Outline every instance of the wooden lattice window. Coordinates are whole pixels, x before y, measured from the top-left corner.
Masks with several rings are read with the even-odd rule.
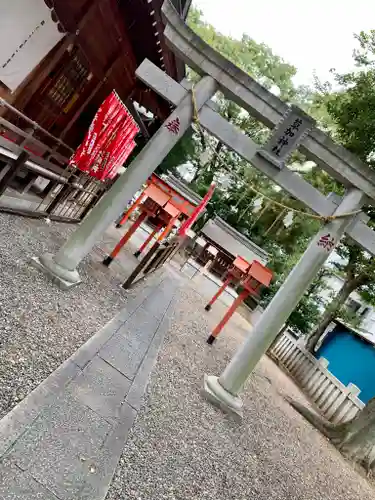
[[[79,97],[79,93],[85,84],[87,80],[89,73],[88,69],[81,62],[77,53],[75,53],[71,58],[67,66],[63,70],[48,91],[47,95],[54,105],[61,109],[62,111],[67,112],[75,100],[75,96]],[[72,104],[72,99],[74,100]]]

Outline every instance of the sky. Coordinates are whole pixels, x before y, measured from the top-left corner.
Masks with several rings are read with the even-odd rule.
[[[271,47],[274,53],[282,57],[298,69],[295,84],[311,84],[314,70],[322,81],[332,80],[329,71],[334,67],[339,73],[351,70],[353,66],[352,53],[356,43],[353,37],[354,33],[375,29],[375,0],[291,0],[287,1],[275,0],[193,0],[194,5],[203,11],[205,20],[213,25],[216,29],[225,34],[239,39],[244,32],[257,42],[262,42]]]

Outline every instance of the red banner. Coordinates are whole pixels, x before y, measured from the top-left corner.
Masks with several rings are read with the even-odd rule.
[[[135,144],[133,140],[138,131],[138,129],[127,117],[124,122],[112,136],[105,146],[103,154],[99,156],[100,160],[99,163],[94,165],[91,169],[96,171],[96,177],[102,180],[103,175],[112,179],[125,160],[125,153],[131,148],[129,152],[134,148]]]
[[[116,174],[119,169],[127,159],[135,147],[136,145],[135,141],[130,141],[127,145],[123,150],[115,167],[109,172],[108,176],[110,179],[114,178]]]
[[[138,131],[138,127],[135,126],[133,122],[129,122],[118,135],[114,150],[109,163],[108,168],[108,174],[109,178],[113,178],[116,174],[119,169],[123,164],[129,155],[136,145],[134,138]]]
[[[107,178],[113,178],[118,169],[129,155],[135,145],[134,139],[139,129],[132,116],[114,91],[113,91],[103,103],[96,114],[89,129],[85,139],[73,155],[70,161],[70,164],[100,180],[104,180]]]
[[[71,158],[70,163],[83,171],[88,171],[90,168],[93,150],[99,139],[99,135],[102,130],[105,123],[111,115],[113,111],[113,107],[118,105],[116,97],[113,92],[103,103],[96,114],[92,122],[85,138],[82,144],[78,148]]]

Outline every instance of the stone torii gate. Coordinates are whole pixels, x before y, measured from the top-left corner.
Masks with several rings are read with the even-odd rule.
[[[263,314],[244,344],[239,349],[220,377],[205,376],[205,393],[210,400],[228,411],[241,414],[242,402],[238,395],[251,372],[274,339],[316,274],[345,233],[371,254],[375,255],[375,233],[367,226],[368,218],[359,212],[364,203],[372,203],[375,198],[375,172],[357,160],[347,151],[333,142],[327,135],[314,127],[314,121],[301,110],[287,105],[211,48],[189,29],[179,17],[169,0],[164,1],[163,12],[166,23],[165,40],[179,57],[202,76],[194,90],[195,104],[201,125],[214,136],[245,159],[291,195],[321,216],[339,216],[326,223],[311,241],[307,249]],[[191,90],[188,84],[178,84],[150,62],[145,60],[137,71],[137,77],[176,107],[167,120],[107,194],[92,210],[79,227],[55,255],[48,254],[35,259],[36,264],[66,288],[80,282],[77,266],[90,251],[105,229],[117,218],[125,203],[141,186],[192,124],[194,120],[194,109]],[[260,147],[217,113],[211,99],[218,90],[274,131],[266,145]],[[335,195],[326,197],[286,166],[288,156],[298,148],[348,189],[342,200]]]

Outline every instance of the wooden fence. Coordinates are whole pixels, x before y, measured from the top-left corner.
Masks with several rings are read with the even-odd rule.
[[[286,330],[271,347],[269,351],[270,356],[276,360],[283,368],[287,370],[306,394],[315,404],[325,418],[333,423],[339,423],[347,421],[351,419],[366,405],[357,397],[361,390],[358,387],[350,383],[346,386],[337,379],[328,369],[328,362],[324,357],[318,360],[305,349],[301,340],[296,339]]]

